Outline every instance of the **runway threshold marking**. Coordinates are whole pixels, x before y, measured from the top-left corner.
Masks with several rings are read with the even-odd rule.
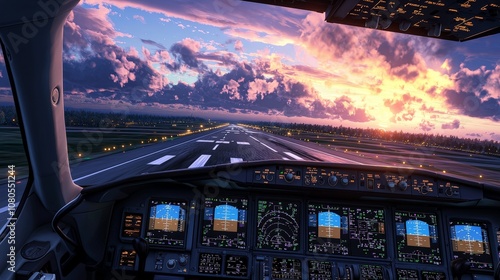
[[[124,162],[104,169],[78,178],[73,180],[74,182],[96,175],[102,173],[120,166],[126,165],[127,164],[144,158],[150,156],[154,154],[160,153],[173,148],[195,141],[208,136],[211,135],[218,133],[220,131],[215,131],[210,134],[206,135],[184,142],[153,152]]]
[[[148,165],[160,165],[169,160],[175,157],[175,155],[167,155],[165,156],[164,156],[160,158],[148,163]]]
[[[211,155],[203,154],[197,158],[188,168],[190,168],[203,167],[209,159],[210,159]]]
[[[267,148],[274,152],[277,152],[277,150],[276,150],[264,143],[252,136],[249,137],[251,138],[258,142]]]
[[[244,160],[241,158],[230,158],[230,162],[233,163],[241,162]]]
[[[284,152],[285,154],[292,158],[296,160],[303,160],[303,158],[301,158],[301,157],[294,154],[290,152]]]
[[[250,145],[250,143],[248,142],[237,142],[238,145]]]

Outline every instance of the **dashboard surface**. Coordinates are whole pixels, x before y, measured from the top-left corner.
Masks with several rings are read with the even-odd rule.
[[[266,163],[239,164],[198,171],[187,170],[167,179],[164,174],[152,174],[138,180],[103,190],[89,191],[89,195],[111,198],[114,193],[121,193],[113,208],[107,244],[106,266],[115,271],[138,271],[140,261],[133,245],[134,239],[144,239],[149,245],[144,269],[146,274],[158,278],[172,276],[188,279],[209,278],[258,279],[452,279],[460,271],[466,271],[461,279],[494,279],[494,272],[499,260],[500,217],[495,213],[500,209],[499,202],[485,196],[487,187],[475,182],[470,182],[424,171],[395,169],[384,167],[355,166],[317,163],[292,162]]]

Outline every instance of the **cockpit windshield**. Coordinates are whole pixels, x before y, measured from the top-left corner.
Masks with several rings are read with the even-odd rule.
[[[81,2],[69,15],[64,30],[63,68],[68,148],[74,182],[84,186],[146,173],[238,162],[275,159],[357,163],[419,168],[499,185],[498,165],[500,161],[500,75],[499,36],[493,35],[465,42],[456,42],[325,22],[323,13],[240,1],[118,1],[94,0]],[[0,91],[6,83],[5,61],[0,59]]]

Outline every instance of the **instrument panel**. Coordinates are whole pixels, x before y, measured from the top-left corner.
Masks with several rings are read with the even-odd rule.
[[[406,200],[382,197],[351,196],[349,192],[339,193],[334,187],[329,190],[311,190],[309,186],[295,189],[286,189],[263,182],[241,186],[241,182],[236,182],[239,189],[219,187],[216,192],[207,190],[207,181],[203,184],[184,185],[179,183],[146,183],[127,199],[117,202],[111,228],[108,242],[109,266],[114,269],[138,271],[139,258],[132,245],[133,238],[143,238],[150,244],[145,263],[145,271],[151,275],[175,275],[188,279],[202,277],[247,279],[452,279],[453,266],[460,268],[468,267],[466,274],[477,279],[492,279],[499,260],[500,219],[494,213],[500,206],[476,207],[460,201],[452,203],[430,200]],[[291,167],[287,172],[294,170],[293,179],[305,184],[305,175]],[[269,171],[259,173],[259,181],[269,179]],[[365,176],[370,172],[357,172],[367,178],[374,178],[373,187],[377,187],[376,176]],[[348,176],[346,187],[353,181],[360,182],[359,177]],[[282,172],[273,170],[274,178],[287,178]],[[350,170],[343,170],[340,174],[351,174]],[[461,191],[470,186],[460,185]],[[256,176],[249,177],[252,182]]]

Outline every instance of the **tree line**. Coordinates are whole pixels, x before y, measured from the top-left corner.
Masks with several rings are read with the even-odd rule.
[[[202,118],[189,116],[164,116],[140,114],[127,114],[108,112],[99,112],[83,110],[65,110],[65,122],[67,127],[112,127],[135,126],[155,126],[160,127],[163,125],[181,124],[206,123],[210,121]],[[19,122],[14,106],[0,106],[0,126],[18,126]]]
[[[385,131],[381,129],[361,128],[353,128],[349,127],[299,123],[256,123],[260,126],[275,127],[283,129],[292,130],[306,131],[306,132],[331,134],[336,136],[340,136],[358,138],[363,138],[416,145],[457,150],[474,153],[496,155],[500,155],[500,142],[492,140],[482,140],[475,138],[466,138],[448,135],[421,133],[411,133],[400,131]]]

